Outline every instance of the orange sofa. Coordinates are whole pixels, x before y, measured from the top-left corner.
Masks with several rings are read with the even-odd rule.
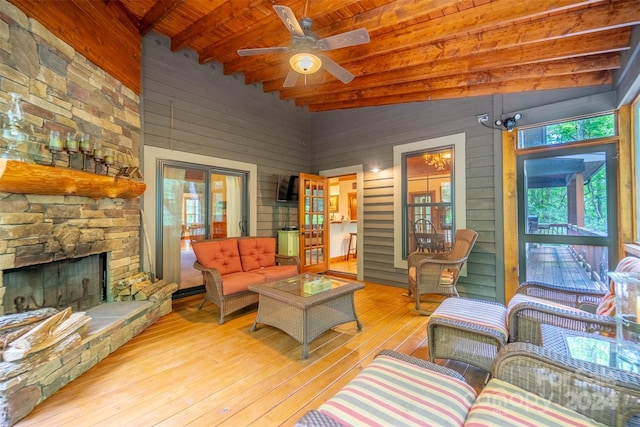
[[[206,294],[199,308],[208,300],[220,307],[220,314],[219,323],[224,324],[224,316],[257,302],[258,294],[248,290],[247,286],[280,280],[297,275],[301,270],[299,258],[295,256],[284,256],[276,253],[276,239],[272,237],[239,237],[194,241],[192,246],[196,257],[194,268],[202,272],[206,290]]]

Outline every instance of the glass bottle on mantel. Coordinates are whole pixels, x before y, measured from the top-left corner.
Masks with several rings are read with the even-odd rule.
[[[25,153],[18,149],[19,145],[28,142],[28,135],[23,131],[24,121],[24,116],[21,104],[21,98],[19,94],[14,93],[10,93],[11,98],[11,104],[9,109],[3,118],[2,131],[0,138],[5,146],[5,148],[0,154],[1,159],[15,160],[23,162],[34,163],[33,159]]]
[[[611,272],[607,274],[615,283],[616,315],[615,313],[616,323],[617,365],[618,368],[638,373],[640,370],[640,274],[636,273],[620,272]]]

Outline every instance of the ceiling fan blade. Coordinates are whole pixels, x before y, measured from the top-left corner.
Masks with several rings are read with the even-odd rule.
[[[250,56],[255,55],[270,54],[285,53],[290,51],[290,47],[270,47],[266,48],[259,48],[243,49],[239,49],[237,52],[239,56]]]
[[[277,5],[272,6],[287,28],[294,36],[304,37],[305,35],[301,27],[292,11],[289,7],[285,6]]]
[[[369,35],[366,29],[361,28],[356,30],[350,31],[344,33],[318,40],[316,44],[320,50],[329,50],[363,44],[371,42],[370,41]]]
[[[331,59],[324,55],[318,55],[322,62],[322,67],[328,72],[344,83],[346,84],[352,81],[354,77],[354,75],[341,66]]]
[[[283,87],[294,87],[298,78],[298,74],[299,75],[296,71],[291,68],[284,82]]]

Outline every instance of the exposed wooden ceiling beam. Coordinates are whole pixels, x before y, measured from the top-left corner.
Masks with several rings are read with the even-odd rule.
[[[567,59],[520,66],[514,66],[474,73],[469,73],[431,79],[417,80],[405,83],[363,89],[356,91],[346,91],[327,94],[319,93],[303,97],[296,97],[296,105],[305,105],[317,103],[320,98],[324,104],[328,102],[332,103],[357,99],[374,98],[429,91],[455,88],[478,85],[484,85],[520,81],[530,81],[543,78],[549,80],[555,77],[603,71],[619,68],[621,62],[619,53],[609,53],[589,57],[571,58]]]
[[[434,59],[445,59],[489,52],[499,48],[506,48],[512,46],[521,46],[547,40],[615,28],[625,25],[632,25],[640,23],[640,11],[635,0],[626,0],[618,3],[616,10],[610,10],[611,4],[575,11],[541,20],[537,20],[486,31],[480,35],[464,35],[437,43],[420,44],[410,49],[397,50],[386,54],[380,54],[376,39],[372,40],[369,47],[371,51],[377,52],[375,64],[365,61],[356,63],[358,58],[348,52],[331,52],[329,56],[357,76],[386,69],[390,66],[397,68],[431,63]],[[251,83],[271,80],[276,77],[284,78],[288,69],[281,73],[281,66],[284,61],[282,55],[267,55],[271,62],[263,68],[246,74],[246,82]],[[245,65],[240,59],[225,63],[225,73],[241,71]]]
[[[387,105],[411,102],[418,102],[468,97],[473,96],[487,96],[499,93],[516,93],[545,90],[559,89],[569,87],[578,87],[602,85],[612,83],[611,71],[600,71],[598,72],[556,77],[549,79],[544,78],[527,81],[507,82],[431,91],[420,93],[402,94],[397,96],[359,99],[334,103],[325,102],[321,99],[316,103],[308,105],[309,111],[313,112]]]
[[[429,16],[420,5],[406,1],[403,9],[399,11],[396,3],[385,8],[380,8],[370,12],[371,18],[359,20],[357,25],[367,29],[371,37],[370,43],[330,52],[330,57],[340,63],[347,59],[353,60],[370,56],[374,51],[376,55],[395,52],[399,49],[418,48],[425,45],[462,36],[468,36],[470,27],[474,29],[473,35],[481,30],[488,30],[500,26],[533,19],[572,5],[584,6],[585,2],[544,0],[533,2],[517,2],[506,8],[506,3],[512,0],[499,0],[487,4],[430,20],[424,23],[418,19],[419,25],[415,24],[416,16]],[[264,59],[260,57],[238,57],[232,44],[227,44],[229,49],[224,56],[220,53],[217,59],[225,61],[225,74],[256,67]],[[397,31],[389,32],[387,26],[400,27]],[[271,61],[282,60],[282,56],[272,55]],[[201,63],[206,59],[204,52],[199,52]],[[290,41],[288,37],[285,42],[277,44],[287,46]],[[257,46],[247,45],[237,47],[266,47],[261,45]],[[330,33],[337,34],[346,28]],[[596,3],[594,0],[586,3]]]
[[[182,4],[185,0],[158,0],[156,4],[150,9],[140,21],[140,33],[143,35],[152,30],[157,23],[166,17]]]
[[[261,4],[268,3],[263,0],[234,0],[232,3],[228,1],[224,2],[171,39],[171,50],[176,51],[193,43],[199,39],[205,37],[211,40],[219,39],[224,40],[224,37],[216,37],[215,33],[217,32],[229,22],[241,15],[243,19],[253,20],[256,22],[266,18],[264,11],[264,7],[259,7]]]
[[[233,36],[220,38],[205,48],[198,51],[199,60],[202,64],[212,60],[222,61],[228,58],[236,58],[238,49],[257,47],[278,46],[288,45],[291,41],[291,36],[271,7],[269,14],[258,20],[250,21],[250,28]],[[361,2],[357,0],[334,0],[330,1],[316,2],[317,6],[322,6],[322,10],[315,9],[312,1],[310,13],[314,22],[321,21],[323,14],[328,13],[332,14],[339,10]],[[298,19],[302,19],[304,11],[304,2],[300,1],[289,5]],[[393,2],[393,0],[372,0],[367,3],[375,7]],[[422,3],[438,2],[442,0],[429,0]],[[314,31],[320,28],[313,24]],[[319,33],[320,38],[324,35]]]
[[[323,78],[334,80],[320,85],[301,86],[289,89],[282,89],[281,94],[282,98],[306,96],[316,93],[324,93],[341,92],[347,90],[357,90],[384,85],[403,83],[419,79],[442,77],[463,73],[481,72],[496,68],[529,64],[565,58],[591,55],[595,52],[599,53],[614,52],[628,49],[627,39],[630,31],[627,27],[607,31],[602,33],[588,34],[543,42],[522,47],[514,47],[496,50],[486,54],[440,60],[429,64],[403,68],[393,68],[393,64],[387,64],[387,71],[382,71],[359,77],[353,80],[348,86],[323,73]],[[269,88],[265,84],[265,90]]]

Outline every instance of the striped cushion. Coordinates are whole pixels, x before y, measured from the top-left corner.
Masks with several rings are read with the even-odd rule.
[[[486,426],[600,426],[603,425],[572,410],[538,396],[499,379],[492,379],[482,391],[475,402],[467,418],[465,426],[477,427]]]
[[[419,367],[410,363],[386,356],[380,355],[354,379],[332,398],[320,406],[319,410],[326,415],[344,425],[390,426],[394,425],[413,426],[462,426],[476,395],[475,391],[467,384],[457,379]]]
[[[584,312],[583,310],[556,302],[537,297],[532,296],[523,294],[515,294],[509,303],[508,308],[508,312],[517,304],[529,302],[541,304],[556,308],[576,312]]]
[[[512,309],[517,305],[523,303],[536,303],[545,305],[551,307],[568,311],[577,312],[584,312],[583,310],[573,307],[569,306],[559,303],[536,297],[523,294],[518,294],[516,293],[509,302],[507,309],[507,313],[511,313]],[[518,315],[522,317],[527,317],[521,311]]]
[[[498,331],[502,336],[505,343],[508,338],[508,332],[506,322],[506,307],[500,304],[494,304],[479,300],[455,297],[444,300],[431,316],[429,322],[439,318],[465,322],[486,327]]]

